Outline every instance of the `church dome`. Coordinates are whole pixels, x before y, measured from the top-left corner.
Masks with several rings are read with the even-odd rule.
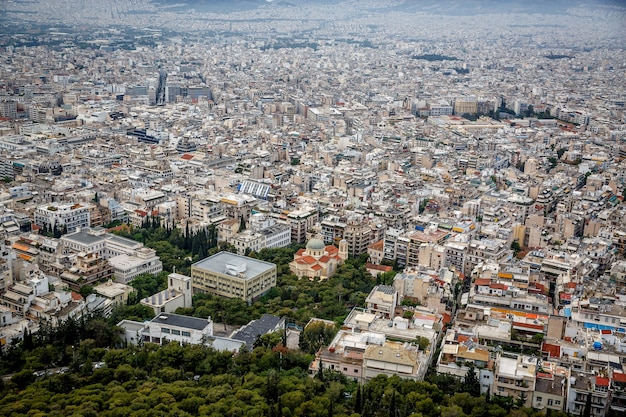
[[[320,239],[316,238],[312,238],[307,242],[306,246],[306,250],[322,250],[326,247],[325,246],[324,242]]]

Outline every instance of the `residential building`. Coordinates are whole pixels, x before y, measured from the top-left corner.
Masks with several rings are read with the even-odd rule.
[[[516,400],[520,400],[525,407],[530,407],[532,403],[536,380],[535,375],[537,367],[537,358],[523,355],[506,354],[498,357],[495,362],[495,372],[492,394],[502,396],[511,397]]]
[[[66,284],[74,291],[80,291],[80,288],[85,285],[92,285],[98,282],[103,282],[109,280],[112,276],[114,272],[114,267],[106,260],[94,253],[87,253],[81,252],[71,257],[71,264],[60,276],[61,280]]]
[[[568,396],[567,412],[577,415],[582,414],[588,402],[591,402],[591,416],[597,417],[601,417],[605,416],[609,409],[611,402],[610,379],[606,376],[595,375],[590,373],[584,372],[573,371],[571,377]]]
[[[419,351],[416,346],[408,347],[402,343],[386,341],[384,345],[380,346],[371,345],[366,347],[363,357],[363,379],[367,381],[372,379],[379,375],[385,375],[389,377],[396,375],[402,378],[417,380],[420,378],[420,368]]]
[[[307,237],[307,233],[318,221],[319,215],[317,209],[307,207],[292,211],[287,214],[287,221],[291,227],[291,240],[295,243],[304,243]]]
[[[56,229],[60,230],[64,228],[70,233],[76,231],[77,229],[90,226],[90,218],[89,209],[86,205],[78,203],[53,203],[37,207],[34,214],[34,223],[38,226],[45,228],[50,231]]]
[[[99,295],[108,299],[112,300],[116,306],[122,306],[127,305],[130,294],[136,290],[133,287],[125,284],[109,280],[101,284],[93,287],[95,293]]]
[[[370,292],[365,301],[368,312],[375,314],[388,319],[393,319],[395,315],[395,309],[398,304],[398,293],[393,286],[385,285],[377,285]]]
[[[151,274],[159,274],[162,270],[162,263],[157,255],[155,250],[147,247],[142,247],[129,254],[122,254],[112,257],[108,261],[114,270],[115,281],[127,284],[138,275],[146,273]]]

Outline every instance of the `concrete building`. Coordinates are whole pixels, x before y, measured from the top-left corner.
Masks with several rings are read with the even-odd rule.
[[[34,216],[34,223],[38,226],[53,230],[55,227],[60,229],[65,227],[69,233],[76,231],[79,228],[88,227],[90,223],[89,207],[79,203],[65,203],[61,204],[57,203],[51,203],[51,204],[39,206],[35,211]]]
[[[419,372],[420,366],[419,353],[416,347],[409,349],[403,343],[386,341],[383,346],[377,346],[371,345],[366,348],[363,357],[363,378],[367,381],[379,375],[393,376],[396,375],[402,378],[411,379],[415,380],[419,379]]]
[[[365,301],[368,312],[390,319],[393,319],[395,315],[395,308],[398,303],[398,293],[393,286],[385,285],[378,285],[373,288]]]
[[[495,368],[495,377],[493,387],[493,394],[496,395],[510,397],[521,400],[525,407],[531,406],[536,382],[535,376],[537,365],[537,358],[521,355],[508,355],[506,356],[501,356],[496,359]]]
[[[136,290],[134,288],[128,285],[116,282],[110,280],[106,282],[96,286],[92,289],[99,295],[108,299],[112,300],[116,306],[122,306],[127,304],[129,295]]]
[[[153,274],[159,274],[162,270],[162,263],[157,255],[155,250],[145,247],[143,247],[130,254],[121,254],[113,257],[108,260],[114,270],[115,281],[127,284],[138,275],[146,273]]]
[[[276,265],[271,263],[227,252],[221,252],[191,265],[191,274],[193,291],[233,298],[240,298],[248,302],[256,300],[276,285]]]
[[[304,208],[292,211],[287,214],[287,220],[291,227],[291,240],[295,243],[303,243],[306,241],[307,233],[318,221],[319,217],[318,210],[311,208]]]
[[[167,278],[168,288],[150,296],[140,300],[141,304],[146,306],[152,308],[156,315],[163,312],[168,313],[174,312],[178,308],[188,308],[192,307],[192,296],[191,277],[185,275],[174,273],[170,273]]]

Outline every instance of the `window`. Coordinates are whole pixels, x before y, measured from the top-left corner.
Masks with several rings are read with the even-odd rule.
[[[170,329],[166,328],[161,328],[161,332],[164,333],[170,334],[168,333],[170,333]]]
[[[176,335],[180,335],[180,331],[178,330],[173,330],[175,329],[171,330],[171,334]]]
[[[542,401],[542,397],[538,396],[536,398],[536,402],[539,403],[543,402]]]
[[[554,405],[553,404],[553,399],[548,399],[547,401],[547,405],[550,406]]]
[[[190,332],[186,331],[182,331],[182,336],[186,337],[190,337]]]

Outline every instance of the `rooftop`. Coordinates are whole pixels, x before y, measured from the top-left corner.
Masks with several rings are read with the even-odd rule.
[[[264,314],[261,318],[252,321],[235,332],[231,337],[232,339],[244,341],[249,349],[252,349],[257,338],[257,337],[274,331],[281,323],[283,319],[279,317],[267,314]]]
[[[211,320],[193,317],[186,316],[170,313],[161,313],[152,320],[151,323],[164,324],[171,326],[196,330],[203,330],[208,326],[212,326],[213,324]]]
[[[227,264],[231,265],[244,264],[246,269],[242,273],[246,279],[250,279],[277,267],[275,265],[269,262],[262,261],[248,257],[235,254],[229,252],[223,251],[197,262],[192,265],[192,269],[200,269],[221,274],[226,274]]]

